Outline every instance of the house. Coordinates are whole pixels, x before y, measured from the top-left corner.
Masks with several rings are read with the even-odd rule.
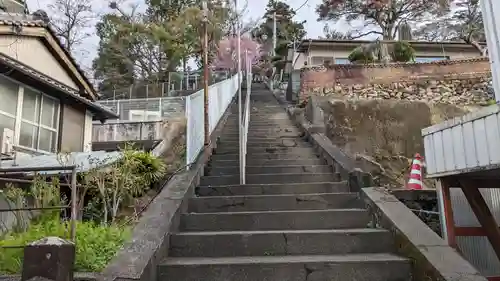
[[[69,52],[65,50],[46,21],[39,16],[25,14],[24,10],[15,5],[14,0],[0,0],[0,8],[7,12],[0,12],[0,116],[1,152],[5,154],[10,146],[21,154],[48,154],[60,151],[87,151],[91,149],[92,129],[92,121],[118,117],[110,110],[95,103],[98,96],[92,85]]]
[[[300,42],[295,52],[292,48],[289,49],[286,69],[289,71],[302,68],[306,62],[310,66],[321,65],[327,61],[333,64],[350,64],[348,57],[352,50],[361,45],[373,42],[364,40],[339,40],[317,39],[307,39]],[[437,42],[415,41],[409,41],[415,51],[415,62],[427,62],[439,60],[454,59],[462,59],[466,58],[477,57],[481,55],[472,45],[461,42]],[[390,43],[396,41],[388,41]]]

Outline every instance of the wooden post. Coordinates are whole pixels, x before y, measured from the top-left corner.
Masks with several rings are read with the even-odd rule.
[[[71,242],[58,237],[47,237],[31,243],[25,247],[24,252],[23,270],[22,271],[21,281],[25,281],[35,277],[43,277],[55,281],[73,281],[73,277],[75,258],[75,245]]]
[[[483,229],[498,259],[500,260],[500,230],[497,223],[484,199],[479,190],[472,181],[466,180],[460,180],[461,188],[470,205],[470,206]]]
[[[443,210],[444,214],[445,222],[443,222],[446,226],[446,230],[448,245],[454,248],[457,248],[455,230],[455,226],[453,213],[451,200],[450,187],[450,180],[444,179],[440,179],[443,203]]]

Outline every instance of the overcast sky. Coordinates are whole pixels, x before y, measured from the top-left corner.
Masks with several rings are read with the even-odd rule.
[[[315,8],[322,0],[308,0],[304,6],[298,11],[295,20],[300,21],[307,20],[306,24],[307,38],[316,38],[323,35],[323,23],[317,21],[317,16],[315,12]],[[77,59],[84,68],[90,68],[92,59],[95,58],[98,39],[95,35],[94,22],[89,32],[94,35],[93,37],[88,39],[81,47],[81,55],[77,55]],[[251,19],[256,19],[261,18],[265,11],[265,8],[268,0],[248,0],[248,7],[244,18]],[[27,0],[28,7],[31,12],[40,9],[48,10],[47,7],[53,0]],[[89,0],[97,13],[102,14],[108,12],[109,10],[108,6],[109,0]],[[287,0],[286,2],[294,9],[299,8],[307,0]],[[124,3],[130,4],[135,2],[144,7],[143,1],[139,0],[129,0]],[[244,0],[240,0],[240,9],[244,4]]]

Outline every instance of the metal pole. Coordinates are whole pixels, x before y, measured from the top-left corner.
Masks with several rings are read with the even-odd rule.
[[[482,14],[487,42],[487,45],[492,74],[492,82],[494,89],[495,97],[497,104],[500,103],[500,80],[498,75],[500,75],[500,38],[499,29],[497,28],[500,24],[500,4],[498,0],[484,0],[480,2],[482,10]]]
[[[71,212],[70,233],[70,238],[74,243],[76,240],[76,231],[77,209],[77,195],[78,197],[77,188],[77,175],[76,168],[75,166],[72,170],[71,179]]]
[[[241,39],[240,20],[238,12],[238,0],[234,0],[236,13],[236,22],[237,26],[236,30],[237,48],[237,62],[238,84],[238,109],[239,131],[239,143],[240,175],[240,184],[244,184],[243,170],[244,168],[243,163],[244,159],[243,142],[243,135],[242,112],[242,103],[241,80]]]
[[[203,70],[204,74],[203,75],[204,97],[204,132],[205,145],[207,148],[210,144],[209,118],[208,82],[208,13],[207,2],[203,1],[202,6],[203,4],[203,62]]]

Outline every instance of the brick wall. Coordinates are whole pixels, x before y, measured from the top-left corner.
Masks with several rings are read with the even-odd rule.
[[[454,60],[425,63],[401,63],[384,65],[382,64],[360,65],[334,65],[328,68],[322,67],[315,67],[303,68],[301,72],[300,101],[304,101],[309,96],[314,93],[320,93],[339,85],[357,85],[380,84],[388,84],[396,82],[424,81],[446,79],[468,79],[476,77],[482,77],[490,75],[490,65],[487,58],[476,58],[478,59]]]

